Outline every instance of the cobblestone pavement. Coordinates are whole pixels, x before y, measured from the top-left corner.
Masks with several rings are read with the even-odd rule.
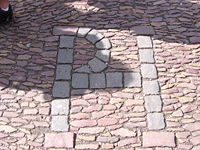
[[[200,2],[196,0],[83,0],[34,0],[21,1],[11,0],[15,13],[15,22],[8,26],[0,27],[0,134],[0,150],[33,150],[93,149],[160,150],[200,150],[200,144],[200,33]]]

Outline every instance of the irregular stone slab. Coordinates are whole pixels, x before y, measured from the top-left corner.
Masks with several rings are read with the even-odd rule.
[[[175,136],[173,132],[164,132],[158,131],[160,132],[144,132],[143,135],[143,146],[146,147],[155,147],[159,146],[160,148],[160,146],[165,147],[165,146],[168,147],[174,147],[176,146],[175,141]]]
[[[90,88],[95,89],[101,88],[105,88],[106,87],[105,74],[103,73],[99,73],[97,74],[90,74],[89,78],[90,84]]]
[[[51,107],[51,114],[54,115],[68,115],[69,113],[69,99],[55,99],[57,100],[53,100],[51,104],[52,104]]]
[[[91,69],[86,65],[85,65],[81,67],[76,69],[74,72],[85,73],[91,73]]]
[[[141,73],[143,78],[154,79],[155,79],[159,76],[158,75],[155,64],[142,64],[141,67]]]
[[[75,88],[79,88],[77,89],[84,88],[89,88],[89,80],[88,82],[89,79],[88,74],[76,73],[75,72],[72,76],[72,87]]]
[[[69,130],[68,117],[69,116],[52,116],[51,126],[51,130],[54,131],[63,131],[61,132],[65,131],[68,131]]]
[[[124,87],[130,87],[128,88],[135,87],[142,87],[142,84],[141,77],[140,73],[126,72],[128,73],[124,73]]]
[[[137,44],[139,48],[152,48],[153,47],[151,37],[147,36],[137,36]]]
[[[67,80],[71,79],[71,71],[72,69],[71,65],[65,64],[59,64],[61,65],[57,65],[56,74],[56,80]]]
[[[119,141],[119,138],[114,136],[109,137],[105,136],[106,137],[102,136],[98,136],[97,139],[98,142],[109,143],[115,143]]]
[[[155,62],[154,57],[154,53],[152,49],[141,49],[140,48],[139,53],[140,62],[145,63],[154,63]]]
[[[77,37],[84,37],[88,34],[91,29],[91,28],[84,27],[80,27],[78,31]]]
[[[112,135],[114,135],[122,137],[135,137],[136,136],[136,132],[135,131],[131,131],[127,129],[123,128],[118,129],[113,131],[111,131]]]
[[[107,68],[107,64],[100,60],[96,58],[93,58],[93,59],[88,62],[88,63],[91,68],[93,72],[100,72]]]
[[[53,87],[53,92],[52,90],[53,96],[53,97],[60,98],[68,98],[70,95],[70,86],[69,82],[65,81],[55,81]]]
[[[161,112],[162,108],[162,105],[161,96],[157,95],[152,95],[154,96],[146,96],[144,97],[145,101],[145,107],[147,110],[147,112]]]
[[[63,49],[59,49],[58,54],[57,64],[58,63],[72,63],[73,61],[73,50],[68,50],[70,49],[67,50]]]
[[[123,83],[122,79],[123,77],[121,72],[112,72],[110,73],[106,73],[106,77],[107,85],[105,85],[109,88],[118,88],[123,87],[122,81]]]
[[[164,117],[163,113],[150,113],[148,114],[147,115],[148,129],[153,130],[158,130],[166,128],[165,127]]]
[[[131,28],[135,34],[140,35],[155,35],[155,32],[152,26],[136,26],[132,28]]]
[[[75,37],[73,36],[60,36],[60,43],[59,47],[64,48],[74,48],[74,43]]]
[[[146,95],[152,94],[153,95],[159,94],[160,90],[160,88],[157,80],[153,80],[149,81],[143,81],[143,93]]]
[[[70,132],[65,132],[63,133],[46,133],[45,136],[44,147],[51,148],[73,148],[74,146],[74,142],[75,138],[74,133]]]
[[[109,62],[111,52],[108,50],[99,50],[97,51],[95,56],[101,60],[105,62]]]
[[[102,49],[100,50],[104,49],[108,49],[107,50],[112,48],[112,46],[110,42],[107,38],[105,38],[96,43],[96,48],[98,49]]]
[[[69,27],[63,26],[57,26],[53,28],[53,35],[71,35],[75,36],[78,30],[78,27],[73,27],[67,26]]]
[[[200,40],[200,37],[190,37],[189,40],[191,44],[198,44]]]
[[[105,130],[105,127],[89,127],[87,128],[80,128],[80,131],[79,129],[78,133],[83,134],[94,134],[95,135],[101,133]]]
[[[96,30],[92,29],[94,30],[92,30],[87,34],[86,39],[90,42],[94,44],[98,41],[99,41],[104,38],[104,36]]]

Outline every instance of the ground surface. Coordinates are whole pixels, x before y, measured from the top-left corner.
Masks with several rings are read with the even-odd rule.
[[[9,26],[0,27],[0,135],[0,150],[29,149],[113,149],[148,150],[200,150],[200,144],[200,33],[200,3],[196,0],[96,0],[70,1],[58,0],[18,1],[12,0],[15,13],[15,22]],[[91,69],[86,68],[76,71],[83,66],[89,66]],[[91,37],[86,36],[91,34]]]

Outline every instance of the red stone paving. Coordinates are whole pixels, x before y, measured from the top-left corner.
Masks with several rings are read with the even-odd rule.
[[[0,27],[0,145],[0,149],[5,150],[29,150],[36,149],[40,150],[65,149],[111,149],[144,150],[200,150],[200,90],[200,25],[199,20],[200,4],[198,0],[95,0],[96,1],[86,0],[79,1],[73,0],[48,0],[36,1],[30,0],[28,1],[11,1],[15,14],[15,22],[5,27]],[[129,71],[140,72],[139,54],[136,39],[136,34],[142,31],[134,31],[134,27],[143,26],[151,26],[155,32],[152,36],[155,62],[158,72],[158,80],[161,87],[160,93],[163,103],[163,109],[166,125],[165,129],[154,131],[149,131],[146,119],[147,113],[144,104],[143,94],[141,88],[123,88],[99,90],[92,90],[88,89],[71,91],[71,108],[69,118],[69,122],[70,128],[69,132],[51,132],[51,115],[52,87],[54,82],[57,57],[57,52],[59,44],[59,36],[52,33],[53,28],[59,26],[68,26],[73,27],[68,31],[57,31],[66,34],[74,34],[78,27],[89,27],[97,30],[110,40],[112,44],[111,55],[112,59],[108,66],[107,72],[118,72]],[[85,54],[85,50],[93,50],[93,46],[85,41],[78,38],[75,44],[75,50],[83,53],[74,55],[76,64],[91,58]],[[149,34],[153,32],[148,30]]]

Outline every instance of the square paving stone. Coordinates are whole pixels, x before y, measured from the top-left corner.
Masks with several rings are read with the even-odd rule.
[[[69,99],[55,99],[57,100],[53,100],[51,104],[51,114],[54,115],[68,115],[69,113],[69,107],[70,103],[69,105]]]
[[[93,59],[88,62],[88,63],[91,68],[93,72],[100,72],[107,68],[107,64],[104,62],[96,58],[93,58]]]
[[[74,48],[74,43],[75,37],[73,36],[60,36],[60,47],[63,48]]]
[[[154,79],[156,79],[158,77],[157,73],[158,75],[157,70],[155,64],[142,64],[141,67],[141,73],[143,78]]]
[[[141,49],[140,48],[139,53],[140,62],[145,63],[154,63],[155,62],[154,57],[154,53],[152,49]]]
[[[143,81],[143,93],[146,95],[154,95],[159,94],[160,90],[160,87],[157,80],[152,80],[150,81]]]
[[[123,83],[122,79],[123,81],[123,76],[121,72],[113,72],[109,73],[106,73],[106,77],[107,85],[108,88],[118,88],[123,87]]]
[[[72,69],[71,65],[65,64],[59,64],[61,65],[57,65],[56,74],[56,80],[67,80],[71,79],[71,71]]]
[[[152,95],[154,96],[146,96],[144,97],[145,101],[145,107],[147,110],[147,112],[161,112],[162,108],[162,103],[161,96],[157,95]]]
[[[53,131],[68,131],[69,130],[68,117],[69,116],[52,116],[51,129]]]
[[[90,74],[89,78],[90,82],[90,88],[98,89],[101,88],[105,88],[106,87],[105,74],[104,73],[100,73],[98,74]]]
[[[110,50],[99,50],[97,51],[95,56],[101,60],[105,62],[108,62],[110,58],[111,53]]]
[[[65,81],[55,81],[54,86],[53,84],[53,89],[52,94],[53,92],[53,97],[60,98],[66,98],[70,97],[70,86],[69,82]]]
[[[130,87],[128,88],[133,87],[142,87],[141,77],[140,73],[126,72],[128,73],[124,73],[124,87]]]
[[[81,27],[80,27],[78,31],[78,32],[77,36],[80,37],[85,37],[88,33],[89,31],[90,33],[91,28]]]
[[[165,128],[165,124],[164,117],[163,113],[150,113],[146,115],[148,116],[147,117],[148,129],[151,130],[159,130]]]
[[[84,88],[89,88],[89,80],[88,82],[89,78],[88,74],[74,73],[72,76],[72,87],[75,88],[79,89]]]
[[[67,49],[68,50],[63,49],[59,49],[58,54],[58,58],[57,62],[60,63],[72,63],[73,61],[73,50]]]
[[[108,49],[107,50],[112,48],[111,41],[110,43],[109,39],[105,38],[96,43],[96,48],[101,50],[106,49],[104,50]]]
[[[96,30],[92,29],[94,30],[92,30],[87,34],[86,39],[92,43],[95,44],[95,43],[103,38],[104,38],[104,36]]]
[[[151,37],[147,36],[138,36],[137,39],[137,43],[139,48],[152,48],[153,47]]]

